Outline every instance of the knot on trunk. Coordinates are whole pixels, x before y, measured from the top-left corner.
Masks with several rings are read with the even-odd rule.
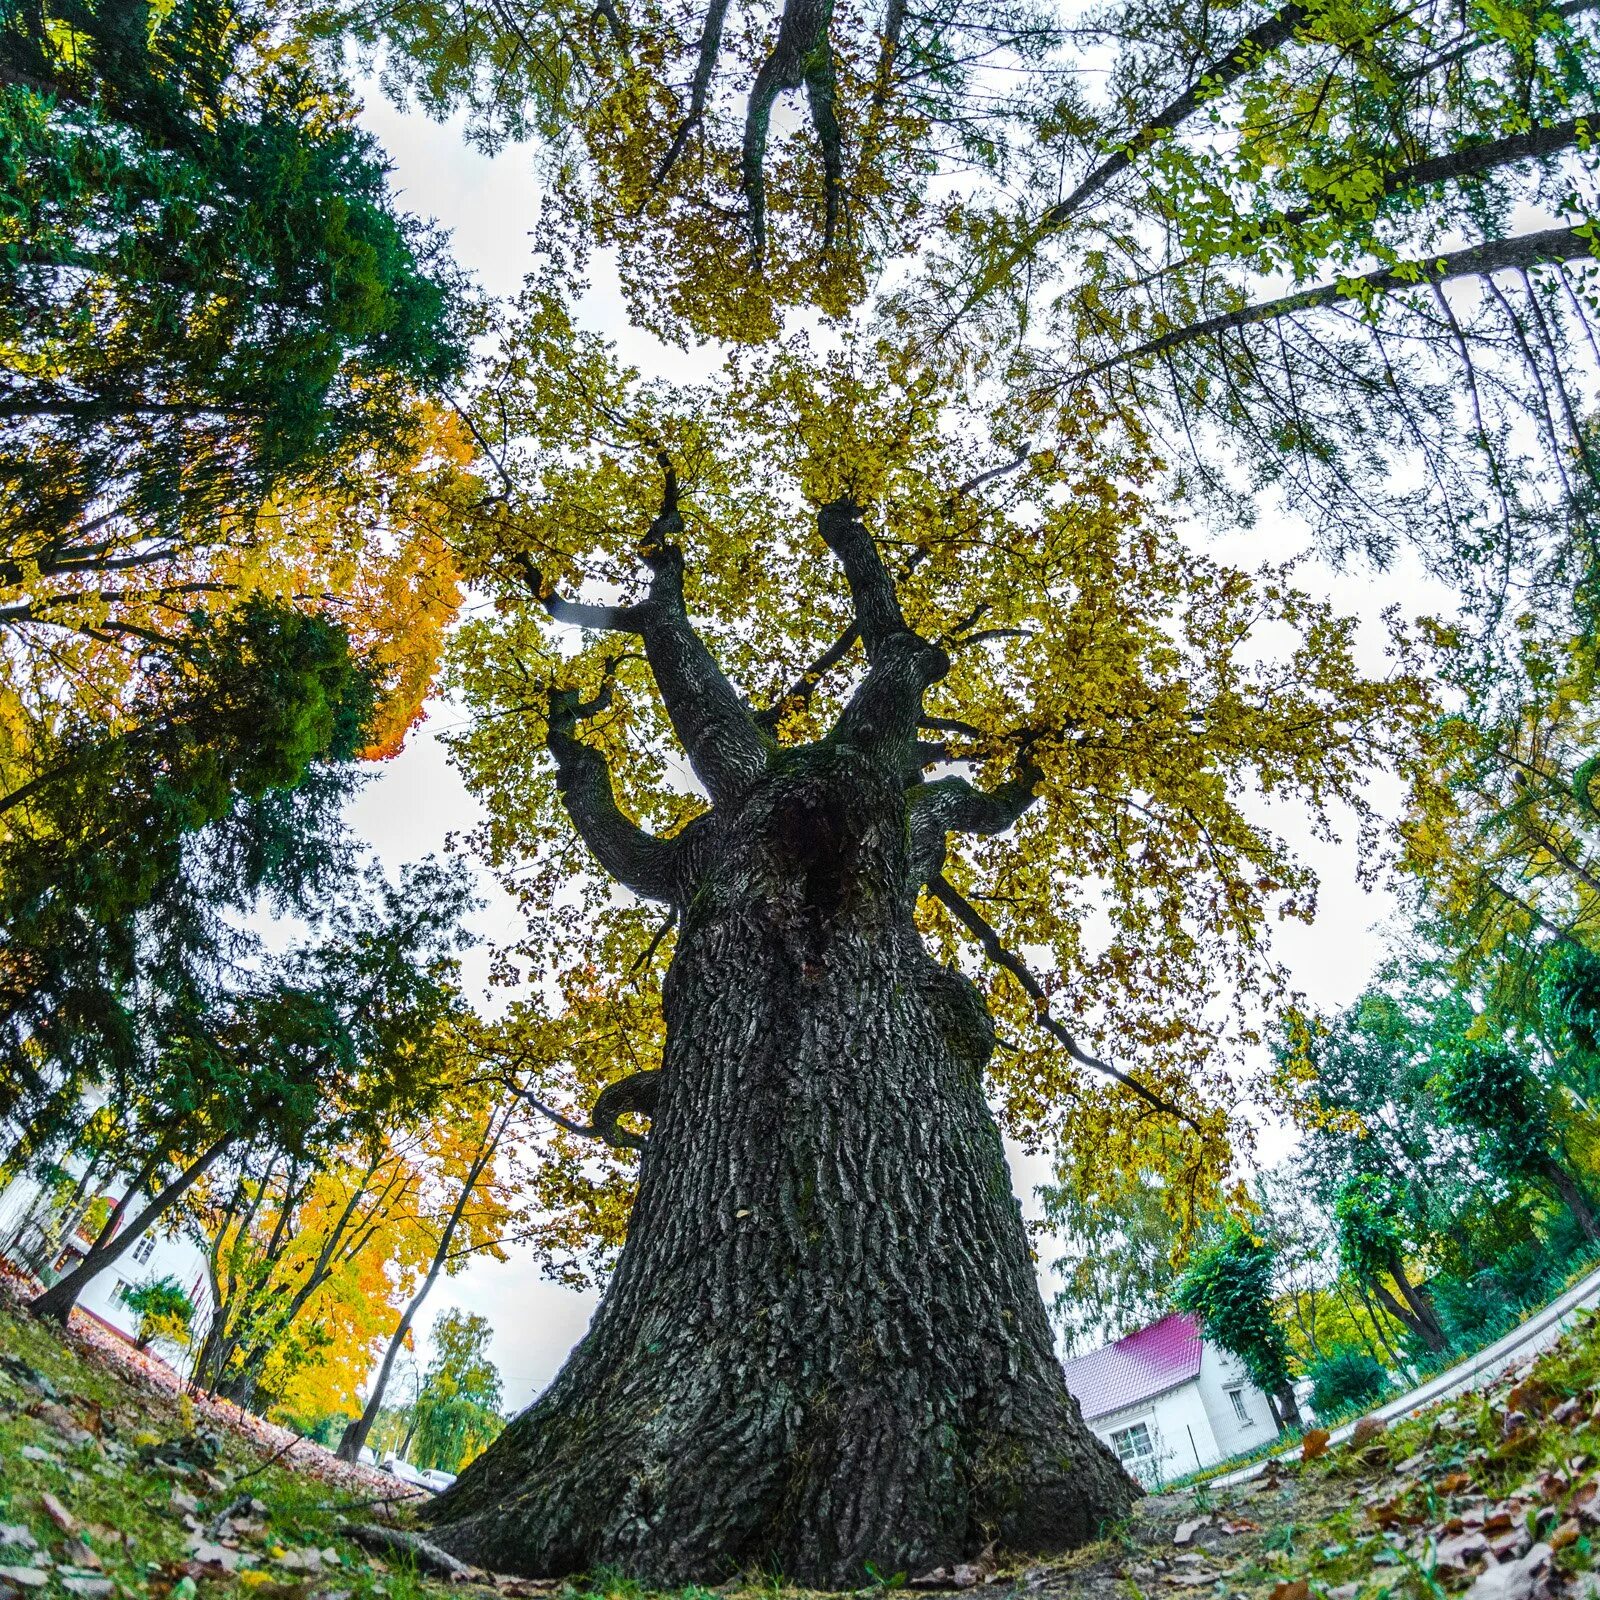
[[[996,1030],[987,1006],[977,986],[955,968],[942,965],[929,959],[923,983],[924,993],[953,1057],[968,1065],[980,1079],[995,1048]]]
[[[632,1113],[653,1118],[659,1098],[661,1072],[654,1069],[634,1073],[610,1085],[597,1096],[591,1115],[593,1132],[603,1141],[614,1148],[645,1149],[647,1142],[645,1138],[619,1126],[618,1120],[622,1115]]]

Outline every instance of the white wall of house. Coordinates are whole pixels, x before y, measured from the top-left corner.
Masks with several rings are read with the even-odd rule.
[[[208,1323],[212,1310],[205,1256],[198,1244],[183,1233],[165,1235],[158,1226],[136,1241],[117,1261],[90,1280],[79,1297],[78,1305],[132,1338],[137,1338],[139,1319],[124,1302],[123,1295],[138,1285],[168,1277],[174,1278],[188,1294],[197,1311],[193,1322],[197,1331]],[[29,1178],[19,1177],[0,1192],[0,1247],[8,1241],[39,1196],[40,1186]],[[157,1341],[151,1348],[176,1367],[185,1361],[185,1350],[165,1341]],[[121,1193],[121,1183],[113,1179],[100,1189],[114,1199]],[[35,1225],[49,1223],[48,1215],[35,1217]]]
[[[1236,1357],[1207,1342],[1202,1347],[1201,1367],[1196,1384],[1217,1444],[1219,1460],[1254,1449],[1276,1437],[1276,1428],[1266,1396],[1250,1383]]]
[[[1148,1400],[1093,1419],[1089,1425],[1123,1460],[1126,1467],[1148,1487],[1157,1487],[1222,1458],[1198,1381],[1192,1380]],[[1148,1455],[1142,1447],[1147,1440],[1150,1447]]]
[[[1093,1419],[1090,1425],[1146,1486],[1156,1487],[1272,1440],[1277,1433],[1265,1395],[1248,1382],[1236,1358],[1208,1343],[1203,1345],[1199,1376],[1148,1400]]]

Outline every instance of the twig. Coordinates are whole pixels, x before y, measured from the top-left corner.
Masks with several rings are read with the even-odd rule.
[[[267,1459],[237,1478],[234,1483],[243,1482],[265,1471],[290,1454],[297,1445],[305,1441],[301,1436],[295,1435],[289,1442]]]
[[[234,1515],[251,1510],[252,1498],[249,1494],[237,1498],[211,1519],[207,1531],[208,1538],[214,1541],[220,1538],[224,1527],[228,1520]]]

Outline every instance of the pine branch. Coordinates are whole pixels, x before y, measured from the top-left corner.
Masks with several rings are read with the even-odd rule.
[[[1242,307],[1168,332],[1142,344],[1066,374],[1059,383],[1065,388],[1115,369],[1220,334],[1356,299],[1361,289],[1382,293],[1432,286],[1466,277],[1481,277],[1506,269],[1527,270],[1539,265],[1591,258],[1594,243],[1574,227],[1553,229],[1478,244],[1432,258],[1376,270],[1365,275],[1310,287],[1270,301]]]

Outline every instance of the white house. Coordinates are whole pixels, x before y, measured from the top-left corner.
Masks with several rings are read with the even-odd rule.
[[[1195,1318],[1175,1312],[1118,1341],[1065,1363],[1066,1382],[1093,1430],[1115,1450],[1127,1469],[1152,1488],[1272,1440],[1278,1431],[1266,1396],[1249,1382],[1236,1358],[1203,1340]]]
[[[78,1308],[129,1340],[137,1339],[140,1318],[128,1306],[124,1297],[140,1284],[171,1277],[183,1288],[196,1308],[195,1329],[202,1329],[212,1313],[206,1259],[198,1244],[184,1233],[164,1234],[158,1225],[133,1244],[116,1262],[91,1279],[78,1300]],[[19,1177],[0,1191],[0,1254],[51,1282],[82,1260],[93,1240],[77,1229],[50,1252],[46,1233],[58,1219],[43,1201],[41,1185],[29,1177]],[[174,1365],[182,1363],[184,1351],[160,1339],[151,1348]],[[111,1180],[98,1190],[113,1206],[124,1188],[120,1180]],[[51,1259],[40,1259],[48,1250]]]

